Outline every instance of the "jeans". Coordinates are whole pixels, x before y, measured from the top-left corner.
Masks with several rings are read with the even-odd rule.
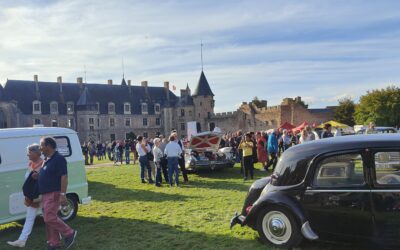
[[[27,210],[25,222],[21,233],[18,240],[27,241],[28,238],[32,231],[32,229],[34,225],[35,219],[37,214],[38,208],[31,207],[27,207]]]
[[[140,176],[143,181],[145,178],[145,174],[146,168],[147,168],[149,179],[150,180],[152,179],[151,174],[151,168],[149,164],[149,162],[147,158],[147,156],[140,156],[139,159],[139,161],[141,169],[141,176]]]
[[[155,185],[160,185],[162,181],[162,176],[161,174],[162,170],[160,162],[155,162],[155,172],[156,172],[155,176],[156,174],[155,179]]]
[[[173,183],[173,175],[175,172],[175,182],[178,187],[179,183],[179,176],[178,159],[179,161],[178,157],[168,157],[168,167],[169,179],[169,183],[172,187]]]
[[[47,193],[42,195],[43,209],[43,215],[44,221],[46,225],[47,240],[48,240],[50,246],[60,246],[60,233],[64,238],[70,236],[74,233],[74,230],[64,223],[57,215],[60,205],[59,200],[60,196],[60,192],[53,192]]]
[[[244,156],[243,159],[244,174],[244,178],[247,178],[250,171],[250,176],[252,180],[254,176],[254,171],[253,156]]]
[[[130,150],[125,150],[125,154],[126,164],[129,164],[130,162]]]

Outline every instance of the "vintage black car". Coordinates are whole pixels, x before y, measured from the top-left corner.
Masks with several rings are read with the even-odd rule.
[[[269,177],[258,180],[253,183],[247,195],[241,214],[231,218],[231,228],[236,224],[248,226],[258,231],[261,240],[266,243],[285,248],[296,246],[304,239],[313,240],[327,240],[338,239],[355,241],[359,240],[376,244],[380,247],[400,246],[400,169],[394,164],[380,164],[381,155],[400,155],[400,134],[376,134],[374,135],[346,136],[319,140],[295,146],[284,152],[273,174]]]

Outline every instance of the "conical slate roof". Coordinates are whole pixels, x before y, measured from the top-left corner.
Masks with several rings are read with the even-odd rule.
[[[127,85],[125,80],[123,76],[122,80],[121,85],[126,86]]]
[[[78,100],[77,105],[78,106],[90,105],[95,104],[95,103],[89,92],[88,87],[87,89],[86,85],[83,91]]]
[[[198,84],[193,94],[193,96],[214,96],[214,95],[211,89],[203,71],[202,70]]]

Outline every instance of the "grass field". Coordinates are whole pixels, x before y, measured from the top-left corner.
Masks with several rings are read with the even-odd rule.
[[[233,230],[229,230],[229,222],[235,211],[240,211],[245,195],[252,181],[243,182],[238,168],[222,170],[223,171],[189,175],[190,182],[179,187],[169,187],[165,184],[160,188],[153,185],[140,183],[139,174],[139,167],[135,165],[112,167],[102,165],[93,166],[87,170],[87,174],[89,182],[89,192],[93,199],[92,204],[85,206],[81,206],[77,218],[68,223],[79,232],[75,249],[255,249],[269,249],[258,241],[257,233],[249,228],[236,226]],[[27,249],[44,249],[46,240],[44,224],[40,216],[36,221],[33,232],[27,244]],[[16,240],[21,230],[21,225],[16,223],[0,226],[0,249],[11,249],[6,244],[6,240]],[[323,246],[319,243],[308,249],[312,249],[316,246],[320,249],[339,249],[328,245]],[[266,172],[256,171],[256,178],[262,177]]]

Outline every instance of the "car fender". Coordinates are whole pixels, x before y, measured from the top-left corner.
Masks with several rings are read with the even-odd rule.
[[[277,191],[273,192],[269,192],[265,194],[260,196],[260,198],[256,201],[246,217],[244,224],[245,224],[255,229],[259,212],[264,208],[273,205],[282,207],[286,209],[294,215],[298,220],[301,225],[307,221],[305,214],[299,203],[295,200],[282,193],[282,191]]]

